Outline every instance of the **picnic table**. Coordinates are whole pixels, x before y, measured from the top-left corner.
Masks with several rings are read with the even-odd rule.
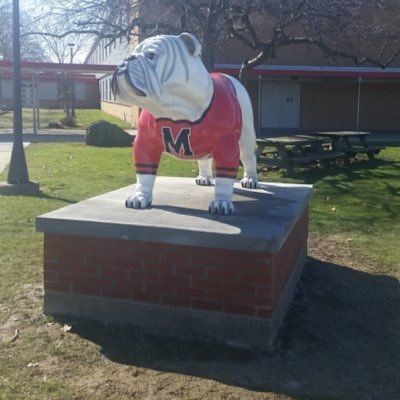
[[[331,146],[332,141],[328,138],[311,135],[293,135],[279,137],[261,138],[257,139],[257,147],[256,154],[258,162],[267,166],[274,166],[286,168],[289,174],[293,174],[295,165],[309,165],[321,163],[327,164],[338,159],[345,158],[345,153],[334,150]]]
[[[312,134],[318,137],[324,137],[328,138],[332,140],[332,146],[333,150],[345,153],[347,157],[354,157],[358,154],[366,154],[370,160],[374,160],[374,155],[378,154],[385,147],[373,145],[373,146],[368,143],[367,138],[370,133],[369,132],[349,131],[322,131],[318,132],[313,132]]]

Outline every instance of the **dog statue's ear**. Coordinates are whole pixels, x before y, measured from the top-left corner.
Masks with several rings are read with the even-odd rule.
[[[190,54],[196,57],[201,55],[201,45],[195,36],[189,33],[185,32],[179,35],[179,37],[184,43],[188,50]]]

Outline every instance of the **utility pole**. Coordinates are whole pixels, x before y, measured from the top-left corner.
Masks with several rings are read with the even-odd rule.
[[[21,82],[20,38],[19,0],[13,0],[13,93],[14,97],[13,116],[13,134],[14,138],[12,151],[7,181],[9,192],[18,194],[33,193],[37,192],[39,187],[38,184],[29,181],[29,177],[23,144],[22,107]]]
[[[75,113],[74,102],[75,91],[74,88],[74,77],[72,71],[70,74],[70,86],[69,90],[70,96],[71,116],[74,117],[76,117]],[[74,43],[68,43],[68,45],[70,49],[70,64],[74,63],[73,62],[73,49],[75,45]]]

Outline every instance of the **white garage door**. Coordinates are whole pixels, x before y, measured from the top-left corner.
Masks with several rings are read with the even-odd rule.
[[[299,128],[300,101],[300,83],[282,82],[264,82],[262,89],[262,127],[267,128]]]

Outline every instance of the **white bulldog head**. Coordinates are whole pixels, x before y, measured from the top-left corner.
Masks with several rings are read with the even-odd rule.
[[[198,120],[210,103],[213,93],[213,85],[210,77],[200,58],[201,46],[197,39],[189,33],[183,33],[179,36],[169,35],[160,35],[146,39],[138,45],[131,56],[124,60],[114,73],[112,85],[113,92],[117,100],[126,105],[136,105],[149,111],[157,118],[169,118],[175,120],[185,119],[191,121]]]

